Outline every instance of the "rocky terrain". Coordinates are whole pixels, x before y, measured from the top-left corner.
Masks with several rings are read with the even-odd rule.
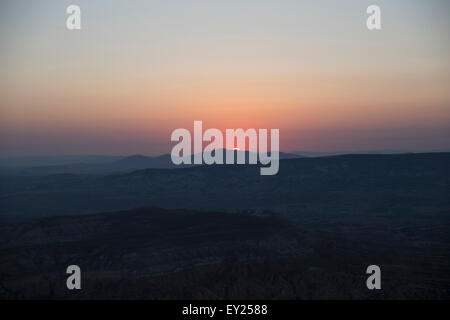
[[[281,160],[279,174],[275,176],[260,176],[258,166],[203,166],[181,169],[147,169],[106,175],[62,174],[43,176],[7,176],[0,178],[0,298],[13,299],[145,298],[152,299],[329,299],[450,299],[450,153],[431,154],[357,155]],[[69,291],[66,287],[66,267],[75,263],[82,268],[82,291]],[[380,265],[382,272],[382,291],[371,291],[366,288],[366,267],[373,264]]]
[[[4,224],[0,229],[0,297],[8,299],[100,299],[104,298],[139,299],[408,299],[421,298],[450,299],[450,274],[447,269],[450,264],[450,222],[446,219],[425,225],[403,222],[402,227],[384,225],[383,220],[335,219],[326,223],[304,225],[283,219],[272,213],[266,215],[218,213],[144,208],[124,212],[45,218],[28,222]],[[371,291],[366,288],[366,267],[372,264],[380,265],[382,272],[382,291]],[[82,272],[82,289],[70,291],[66,287],[66,267],[72,264],[80,265]]]

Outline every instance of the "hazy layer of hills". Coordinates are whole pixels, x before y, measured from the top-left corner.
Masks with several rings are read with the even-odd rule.
[[[297,158],[281,160],[279,174],[274,176],[259,176],[259,165],[232,165],[198,166],[176,169],[148,169],[101,175],[96,174],[10,175],[0,176],[0,298],[54,298],[257,299],[417,299],[450,299],[450,153],[425,154],[371,155],[352,155],[312,158]],[[79,264],[83,271],[83,290],[73,293],[65,289],[65,268],[70,264]],[[378,264],[382,271],[382,291],[369,291],[365,286],[367,265]]]
[[[326,214],[351,214],[365,212],[411,212],[413,207],[441,209],[449,205],[449,175],[450,153],[430,154],[382,155],[354,155],[318,158],[305,158],[281,160],[279,173],[274,176],[260,176],[258,165],[208,165],[175,170],[159,169],[136,170],[130,173],[105,175],[61,174],[42,176],[4,176],[0,181],[1,217],[44,216],[121,210],[150,205],[171,208],[236,211],[249,210],[270,210],[295,215],[310,216]]]
[[[45,175],[65,173],[78,174],[107,174],[123,172],[128,172],[140,169],[170,169],[190,167],[194,166],[193,156],[188,156],[183,160],[188,160],[191,164],[183,164],[177,165],[173,164],[170,153],[158,156],[133,155],[124,157],[114,156],[76,156],[54,157],[28,157],[18,158],[0,159],[0,175],[45,176]],[[297,154],[280,152],[278,157],[281,159],[299,158],[303,156]],[[236,163],[238,153],[243,153],[247,163],[251,152],[245,151],[233,151]],[[223,156],[223,163],[225,163],[225,150],[222,150]]]

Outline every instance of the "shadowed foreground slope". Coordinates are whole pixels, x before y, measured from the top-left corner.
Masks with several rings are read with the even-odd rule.
[[[124,212],[47,218],[26,222],[1,225],[0,230],[0,298],[15,299],[27,298],[62,299],[92,298],[207,299],[325,299],[380,299],[427,298],[450,299],[450,274],[447,269],[450,264],[450,224],[448,219],[438,219],[425,225],[418,225],[411,219],[386,225],[384,218],[335,218],[325,222],[298,224],[282,219],[271,213],[264,216],[210,212],[200,212],[181,210],[171,211],[155,208],[143,208]],[[365,269],[373,263],[382,268],[382,291],[367,291]],[[66,289],[66,267],[72,264],[78,264],[82,270],[82,291],[70,291]]]

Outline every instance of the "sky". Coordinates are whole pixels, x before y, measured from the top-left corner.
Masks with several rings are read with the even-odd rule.
[[[383,150],[450,150],[450,1],[393,0],[249,1],[190,1],[43,0],[39,1],[7,0],[0,3],[0,155],[136,154],[158,154],[170,152],[174,144],[170,141],[171,132],[178,127],[193,130],[193,120],[202,120],[204,128],[276,128],[280,129],[280,150],[289,151]],[[370,31],[366,28],[366,7],[375,3],[381,8],[382,30]],[[81,7],[81,30],[66,30],[66,9],[71,3]]]

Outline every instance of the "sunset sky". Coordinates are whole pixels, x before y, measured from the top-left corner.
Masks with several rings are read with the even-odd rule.
[[[202,120],[205,128],[279,128],[281,151],[377,150],[381,149],[414,150],[450,149],[450,2],[413,0],[391,1],[337,0],[317,1],[219,1],[215,0],[201,1],[115,1],[109,0],[33,1],[1,1],[0,11],[0,155],[127,154],[161,154],[171,151],[170,133],[177,128],[192,129],[194,120]],[[380,5],[382,14],[382,31],[369,31],[366,27],[366,7],[371,4]],[[80,5],[82,14],[82,30],[66,30],[66,7],[71,4]]]

